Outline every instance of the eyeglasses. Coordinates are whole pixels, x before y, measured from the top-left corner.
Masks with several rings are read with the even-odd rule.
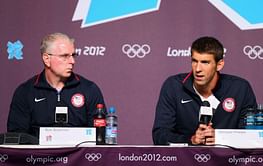
[[[66,54],[54,54],[46,53],[51,56],[56,56],[66,61],[67,60],[71,57],[75,58],[74,59],[80,55],[78,53]]]

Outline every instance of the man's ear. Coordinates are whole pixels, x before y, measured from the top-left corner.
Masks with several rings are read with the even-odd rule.
[[[45,66],[50,67],[50,57],[47,53],[43,53],[42,55],[42,59]]]
[[[224,65],[224,60],[222,59],[218,61],[217,64],[217,71],[219,71],[223,69]]]

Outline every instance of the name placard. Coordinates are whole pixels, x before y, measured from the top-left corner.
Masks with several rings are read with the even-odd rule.
[[[96,144],[96,129],[94,128],[89,128],[65,127],[40,127],[39,142],[40,145],[57,145],[61,146],[66,145],[74,146],[82,143],[85,144]]]
[[[220,145],[225,145],[237,148],[263,148],[263,130],[241,129],[216,129],[215,132],[215,144]]]

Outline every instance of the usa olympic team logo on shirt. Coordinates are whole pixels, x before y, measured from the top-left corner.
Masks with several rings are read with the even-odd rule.
[[[77,93],[73,95],[71,99],[71,102],[73,106],[78,107],[78,108],[83,106],[85,102],[85,99],[84,95],[80,94],[81,93]]]
[[[233,112],[235,108],[235,100],[232,98],[226,98],[223,102],[222,106],[223,104],[223,109],[228,112]]]

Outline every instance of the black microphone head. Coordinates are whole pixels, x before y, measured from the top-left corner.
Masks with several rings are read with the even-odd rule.
[[[64,106],[56,106],[55,113],[55,124],[58,124],[63,126],[63,125],[68,123],[68,107]]]
[[[205,100],[205,101],[202,102],[202,106],[205,106],[210,107],[210,103],[209,102]]]
[[[201,108],[200,106],[199,115],[199,122],[200,124],[204,124],[208,125],[211,121],[212,120],[213,112],[212,108],[210,107],[210,103],[208,101],[204,101],[202,104]]]

